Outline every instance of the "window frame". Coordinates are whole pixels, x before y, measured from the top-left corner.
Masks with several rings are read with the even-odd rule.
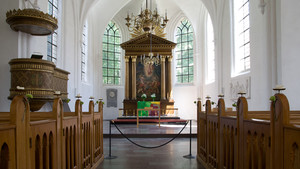
[[[88,81],[87,80],[87,65],[88,49],[88,24],[86,21],[85,24],[83,26],[82,36],[81,51],[81,80],[84,82]]]
[[[53,33],[53,34],[47,36],[47,60],[52,62],[56,64],[57,66],[58,56],[58,39],[59,37],[58,30],[55,30]],[[61,5],[61,1],[57,0],[48,0],[48,14],[58,19],[59,21],[60,17],[60,14],[59,5]]]
[[[178,23],[175,29],[174,33],[174,37],[177,44],[175,50],[175,80],[175,84],[180,85],[185,85],[194,84],[195,80],[195,66],[194,49],[195,51],[194,44],[195,37],[194,34],[194,30],[192,25],[190,21],[186,18],[182,18]],[[187,66],[183,64],[182,60],[187,60]],[[188,47],[185,49],[183,49],[183,45],[185,42]],[[187,57],[182,57],[184,52],[188,53],[187,54]],[[187,36],[185,41],[181,39],[183,39],[182,35]],[[185,67],[186,70],[187,69],[188,73],[186,74],[183,73]],[[180,42],[176,41],[178,36],[180,36]],[[183,30],[185,28],[187,28],[187,31],[185,34]],[[181,69],[180,74],[178,74],[178,69]],[[187,81],[186,83],[184,79],[186,77],[187,77]],[[189,39],[189,35],[190,37],[192,34],[192,39]],[[189,24],[188,29],[185,25]],[[190,61],[192,61],[192,65],[190,65]],[[180,32],[178,35],[178,30],[180,30]],[[180,48],[178,51],[178,46],[180,46]],[[187,22],[184,25],[183,22]],[[181,78],[179,82],[179,77]],[[181,54],[179,56],[178,52],[179,53]],[[182,29],[179,28],[182,27]]]
[[[236,8],[237,2],[242,2],[239,0],[232,0],[232,9],[233,15],[232,13],[233,35],[233,56],[232,63],[233,61],[232,77],[233,77],[245,74],[250,72],[251,70],[251,46],[250,33],[251,29],[250,22],[250,0],[244,0],[241,6],[237,7]],[[239,20],[237,18],[241,16],[243,17]],[[248,36],[246,38],[246,32],[248,32]],[[244,14],[245,10],[246,9],[246,13],[248,10],[248,13]],[[248,25],[249,26],[245,28],[245,24],[246,22],[246,26]],[[244,65],[240,68],[239,67],[240,65]],[[238,43],[242,41],[244,42],[242,43]],[[245,9],[245,4],[247,7]],[[239,25],[242,23],[244,25]]]
[[[110,21],[105,30],[102,40],[102,83],[105,85],[111,85],[118,86],[122,85],[121,73],[121,63],[122,65],[121,58],[121,45],[120,47],[121,41],[121,31],[119,27],[115,22],[111,21]],[[108,83],[109,79],[109,78],[113,78],[113,83]],[[112,29],[114,33],[113,36],[109,34],[110,29],[111,31]],[[113,62],[114,67],[109,67],[109,63]],[[113,70],[113,75],[109,75],[109,70]],[[110,37],[113,37],[113,41],[112,44],[109,40]],[[118,43],[116,43],[116,38],[119,38]],[[108,57],[113,54],[113,59]],[[120,56],[116,60],[116,54]],[[108,47],[113,47],[113,51]],[[117,78],[119,83],[115,83]],[[116,35],[117,30],[118,31],[118,35]],[[104,42],[105,37],[107,41]],[[105,68],[107,73],[105,75]],[[117,69],[118,73],[115,73]],[[107,77],[106,82],[105,81],[105,77],[106,79]],[[116,62],[118,62],[117,66]],[[107,64],[106,65],[106,66],[103,65]],[[112,26],[110,25],[113,24]]]

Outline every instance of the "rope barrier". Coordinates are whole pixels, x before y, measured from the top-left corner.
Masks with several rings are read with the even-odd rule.
[[[112,122],[117,129],[121,134],[122,136],[135,145],[139,147],[144,148],[152,149],[161,147],[166,145],[171,142],[178,137],[185,128],[188,123],[188,120],[186,123],[179,133],[174,137],[168,141],[160,145],[156,146],[144,146],[137,143],[136,143],[126,136],[117,126],[114,122],[113,120]]]

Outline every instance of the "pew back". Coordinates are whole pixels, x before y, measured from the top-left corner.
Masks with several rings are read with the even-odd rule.
[[[94,112],[94,102],[90,100],[89,107],[89,112],[83,113],[82,114],[80,100],[77,100],[75,106],[75,112],[70,112],[65,115],[63,110],[62,101],[58,98],[54,100],[53,108],[53,112],[30,112],[27,99],[22,96],[16,96],[12,102],[10,112],[1,113],[0,128],[0,147],[1,145],[0,167],[6,169],[10,168],[17,169],[37,169],[42,168],[51,169],[55,168],[68,169],[74,169],[93,168],[97,167],[99,163],[103,161],[103,110],[102,103],[99,103],[98,112]]]
[[[201,112],[201,107],[197,106],[197,111],[198,138],[197,159],[207,168],[219,168],[234,169],[238,168],[249,169],[256,168],[261,169],[278,168],[296,168],[300,166],[300,153],[299,149],[300,137],[300,120],[299,111],[289,111],[289,106],[286,97],[282,94],[276,94],[277,101],[271,104],[271,111],[248,111],[248,105],[247,101],[244,97],[240,97],[237,104],[237,111],[226,111],[224,101],[221,97],[218,102],[218,111],[212,112],[210,100],[207,100],[205,106],[205,112]],[[201,105],[201,102],[198,101],[197,105]]]

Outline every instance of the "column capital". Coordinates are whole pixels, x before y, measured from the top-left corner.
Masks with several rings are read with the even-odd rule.
[[[165,62],[166,58],[166,56],[162,55],[160,56],[161,62]]]
[[[130,56],[125,56],[125,62],[129,62]]]
[[[170,55],[168,57],[167,55],[168,61],[168,62],[172,62],[173,57],[174,56]]]
[[[136,62],[137,56],[131,56],[132,62]]]

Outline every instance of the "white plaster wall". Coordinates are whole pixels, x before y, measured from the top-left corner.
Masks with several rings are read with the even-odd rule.
[[[218,79],[215,84],[205,85],[203,91],[203,97],[207,94],[212,96],[212,100],[217,100],[217,94],[216,92],[225,94],[225,101],[227,106],[230,108],[233,102],[230,98],[230,87],[229,85],[232,80],[241,80],[250,77],[251,79],[251,99],[248,100],[249,106],[249,110],[269,110],[269,100],[268,100],[272,93],[271,74],[270,49],[269,43],[270,37],[269,30],[272,25],[268,22],[270,16],[267,9],[264,15],[261,12],[260,8],[258,7],[259,1],[250,1],[250,18],[251,28],[250,32],[251,50],[251,70],[249,73],[233,77],[232,74],[232,67],[233,45],[231,42],[232,38],[231,26],[231,8],[230,1],[226,0],[224,3],[224,13],[220,10],[216,11],[222,13],[216,15],[221,15],[222,22],[214,21],[217,31],[217,33],[222,34],[216,38],[216,62],[216,79]],[[220,39],[222,43],[219,43]]]
[[[284,93],[287,97],[289,101],[290,105],[290,109],[295,110],[299,110],[300,108],[299,100],[300,92],[300,80],[299,76],[300,72],[300,65],[299,67],[300,59],[300,22],[299,18],[300,14],[300,0],[281,0],[281,38],[281,50],[279,62],[281,62],[282,81],[281,83],[288,89]]]
[[[5,0],[0,6],[0,45],[1,56],[0,67],[0,79],[1,83],[0,98],[0,111],[9,111],[10,105],[11,102],[6,98],[9,96],[10,83],[10,67],[8,63],[11,59],[19,57],[18,56],[18,46],[19,48],[18,39],[19,33],[13,31],[6,22],[6,12],[10,10],[17,9],[19,8],[19,1],[17,1]]]
[[[109,21],[113,20],[117,25],[120,29],[122,37],[121,38],[121,42],[124,42],[128,40],[128,34],[125,34],[124,29],[123,17],[121,22],[119,17],[120,10],[130,1],[126,0],[121,1],[114,1],[116,2],[108,1],[98,2],[91,12],[89,16],[93,36],[89,38],[91,38],[92,44],[92,50],[94,58],[94,64],[93,62],[94,68],[94,95],[98,98],[103,98],[104,103],[103,109],[104,115],[104,119],[113,119],[117,118],[119,113],[118,109],[123,107],[125,78],[125,64],[123,58],[121,58],[121,84],[119,85],[104,85],[102,77],[102,38],[105,30],[109,22]],[[118,91],[117,104],[117,108],[107,107],[107,101],[106,90],[109,89],[117,89]],[[121,57],[124,55],[124,51],[121,51]],[[115,3],[116,5],[112,6],[111,3]],[[128,11],[122,11],[122,13],[126,13]],[[126,16],[122,14],[121,17]]]

